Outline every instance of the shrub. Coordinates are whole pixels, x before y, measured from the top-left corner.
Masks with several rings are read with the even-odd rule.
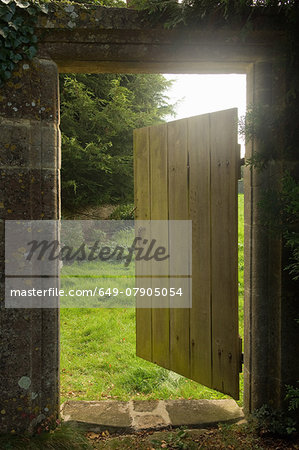
[[[135,207],[133,203],[129,203],[127,204],[119,205],[113,212],[110,216],[110,219],[119,220],[134,220],[134,217]]]

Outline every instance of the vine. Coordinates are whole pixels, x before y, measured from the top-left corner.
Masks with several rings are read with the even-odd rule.
[[[205,25],[218,27],[220,25],[230,24],[230,26],[235,23],[252,26],[253,20],[259,18],[271,17],[272,25],[276,25],[274,20],[284,16],[292,19],[296,5],[296,0],[182,0],[180,3],[176,0],[131,0],[136,8],[147,12],[154,22],[163,22],[166,28],[173,28],[181,24],[186,26],[193,25]]]
[[[16,65],[23,60],[30,60],[36,55],[37,49],[37,37],[35,33],[35,26],[37,22],[38,13],[48,13],[47,5],[35,1],[13,0],[0,0],[0,85],[4,84],[11,76]]]

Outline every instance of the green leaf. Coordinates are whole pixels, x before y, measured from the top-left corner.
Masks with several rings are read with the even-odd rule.
[[[11,21],[12,18],[14,14],[12,13],[14,12],[7,12],[7,13],[3,18],[4,21],[8,23],[10,21]]]
[[[31,42],[30,41],[30,39],[26,36],[20,36],[19,38],[20,42],[27,43]]]
[[[34,28],[29,26],[30,27],[26,27],[26,29],[30,34],[34,34],[34,30],[35,32]]]
[[[5,38],[6,38],[8,34],[5,30],[6,29],[1,29],[0,27],[0,36],[4,37]]]
[[[21,44],[22,46],[22,43],[19,39],[15,39],[13,43],[13,48],[15,49],[19,47]]]
[[[7,59],[8,54],[8,50],[6,50],[6,49],[2,47],[1,49],[0,47],[0,59],[4,60]]]
[[[8,22],[8,25],[9,27],[14,29],[15,30],[19,29],[18,28],[17,25],[13,22]]]
[[[6,38],[4,45],[6,48],[10,48],[12,47],[12,43],[10,38],[8,38],[10,37]]]
[[[49,10],[48,7],[48,5],[44,4],[39,4],[39,10],[44,13],[47,14]]]
[[[33,58],[36,54],[37,53],[37,49],[33,46],[30,46],[27,53],[29,57],[29,58]]]
[[[14,18],[13,21],[14,24],[19,27],[23,24],[24,20],[23,17],[19,16],[18,16]]]
[[[37,14],[37,10],[35,8],[31,7],[29,7],[26,11],[29,15],[33,16]]]
[[[6,14],[7,13],[7,9],[4,7],[1,8],[0,6],[0,18]]]
[[[28,8],[30,5],[30,3],[26,1],[18,0],[14,0],[16,5],[20,8],[25,9],[23,8]]]
[[[16,53],[16,55],[15,53],[11,59],[12,61],[16,63],[20,61],[21,59],[22,61],[22,56],[18,53]]]
[[[15,66],[15,62],[14,64],[12,61],[9,61],[7,65],[7,69],[10,71],[14,71],[13,70]]]
[[[9,11],[10,11],[14,14],[16,10],[16,4],[13,2],[12,2],[8,5]]]
[[[10,29],[9,35],[9,39],[12,41],[16,39],[17,37],[17,32],[14,30]]]
[[[10,78],[11,76],[11,72],[6,70],[4,73],[4,77],[6,80]]]

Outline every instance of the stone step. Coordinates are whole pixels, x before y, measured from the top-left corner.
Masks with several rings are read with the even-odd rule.
[[[179,400],[165,400],[131,401],[127,402],[110,400],[102,401],[68,401],[63,404],[61,408],[61,415],[64,422],[86,428],[87,430],[96,432],[104,430],[117,431],[137,431],[151,429],[160,429],[168,427],[177,427],[182,426],[198,428],[215,425],[219,423],[231,423],[236,422],[244,418],[243,411],[234,400],[230,399],[214,400],[189,400],[181,399]]]

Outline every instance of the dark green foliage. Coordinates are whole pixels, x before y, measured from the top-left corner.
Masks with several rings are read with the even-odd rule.
[[[134,217],[135,207],[133,203],[128,203],[130,204],[126,204],[117,206],[117,207],[110,216],[110,219],[117,220],[134,220]]]
[[[261,434],[267,434],[284,436],[289,435],[296,431],[295,424],[296,426],[296,421],[292,418],[287,416],[281,411],[272,409],[272,408],[264,404],[262,407],[252,413],[252,414],[248,420],[248,422],[255,430]]]
[[[180,24],[188,25],[205,24],[210,27],[234,23],[236,21],[245,25],[254,15],[267,15],[272,16],[280,14],[283,16],[290,16],[294,13],[294,8],[298,7],[296,0],[182,0],[181,4],[175,0],[134,0],[134,4],[138,9],[145,10],[150,14],[154,21],[163,21],[166,28],[172,28]]]
[[[52,2],[49,0],[40,1],[38,0],[0,0],[0,86],[6,81],[10,79],[12,73],[18,63],[23,60],[30,60],[36,55],[37,49],[37,37],[35,33],[35,28],[37,21],[37,17],[39,13],[48,13],[48,8],[47,4]],[[121,0],[77,0],[72,3],[84,3],[92,5],[99,5],[117,7],[126,7],[126,3]],[[68,3],[68,0],[56,0],[56,3]]]
[[[47,13],[47,6],[35,1],[11,0],[0,0],[0,85],[10,78],[13,71],[17,63],[25,59],[30,60],[35,56],[36,52],[37,39],[34,28],[37,20],[37,13],[42,12]]]
[[[274,237],[281,236],[284,241],[285,255],[286,264],[283,268],[288,271],[293,281],[299,280],[299,182],[294,171],[292,174],[288,169],[284,169],[281,181],[281,189],[277,190],[276,188],[265,190],[263,197],[259,205],[261,211],[262,223]],[[295,138],[293,131],[294,125],[297,129],[297,122],[294,117],[298,117],[298,112],[293,114],[293,119],[288,122],[288,129],[293,138],[292,145],[281,146],[281,136],[284,132],[281,125],[283,120],[284,114],[288,114],[288,107],[279,111],[275,111],[267,106],[265,107],[250,107],[247,112],[246,117],[241,121],[240,126],[241,132],[245,137],[246,141],[253,139],[259,143],[260,151],[246,160],[245,165],[260,171],[265,169],[271,161],[280,160],[288,162],[298,160],[298,146],[299,140]],[[289,136],[286,136],[286,141],[289,142]]]
[[[269,161],[281,158],[282,154],[281,143],[281,123],[282,113],[281,109],[275,110],[271,105],[251,105],[247,107],[246,115],[239,120],[239,133],[244,136],[246,144],[252,140],[259,144],[259,149],[262,148],[262,152],[254,153],[252,157],[245,160],[245,165],[260,170],[264,169]]]
[[[95,74],[83,75],[60,75],[61,91],[62,166],[62,199],[63,207],[69,209],[75,209],[79,207],[107,203],[118,203],[133,202],[133,129],[161,122],[164,117],[174,111],[164,93],[171,83],[166,80],[162,75],[121,75],[107,74],[99,75]]]
[[[290,411],[294,410],[299,409],[299,387],[289,386],[290,385],[286,386],[287,392],[286,399],[288,400],[289,404],[289,409]]]
[[[245,163],[252,169],[263,170],[274,161],[280,161],[283,167],[280,192],[275,188],[265,191],[263,199],[260,203],[263,218],[262,222],[267,228],[268,232],[282,237],[284,243],[283,260],[283,267],[288,273],[289,279],[288,286],[293,286],[294,298],[296,298],[296,287],[293,282],[299,280],[299,191],[298,168],[299,140],[299,129],[298,125],[299,117],[298,103],[299,91],[299,3],[292,1],[265,1],[265,7],[272,11],[276,7],[277,14],[282,11],[285,19],[284,24],[287,39],[284,48],[284,58],[280,57],[276,63],[286,67],[286,82],[287,90],[284,103],[278,109],[265,105],[255,105],[249,107],[246,116],[241,123],[241,130],[247,141],[254,140],[258,145],[259,151],[253,153],[252,157],[247,159]]]
[[[273,238],[280,236],[283,238],[288,263],[284,267],[295,281],[299,279],[299,183],[289,171],[285,168],[281,181],[281,189],[279,190],[275,187],[265,190],[259,205],[262,219],[262,223],[267,229],[268,233],[271,233]],[[252,169],[262,171],[267,167],[270,162],[282,160],[291,161],[299,157],[294,155],[294,148],[297,142],[293,135],[293,147],[281,145],[281,137],[284,133],[282,126],[284,114],[288,111],[288,107],[276,111],[268,106],[259,106],[249,107],[245,116],[240,122],[240,131],[245,137],[246,143],[254,139],[259,145],[259,153],[255,152],[251,158],[246,159],[245,164]],[[293,121],[289,121],[288,127],[291,134],[293,129],[292,125]],[[289,141],[289,135],[285,139]]]
[[[71,2],[77,4],[82,4],[87,6],[92,5],[96,5],[110,7],[125,7],[127,6],[125,1],[119,0],[76,0]],[[68,0],[56,0],[57,3],[68,3]]]
[[[282,211],[282,218],[283,228],[282,232],[285,244],[290,253],[289,260],[289,265],[284,268],[288,270],[294,280],[299,280],[299,182],[292,177],[289,172],[286,172],[283,179],[283,186],[280,200],[281,204],[280,210]]]

